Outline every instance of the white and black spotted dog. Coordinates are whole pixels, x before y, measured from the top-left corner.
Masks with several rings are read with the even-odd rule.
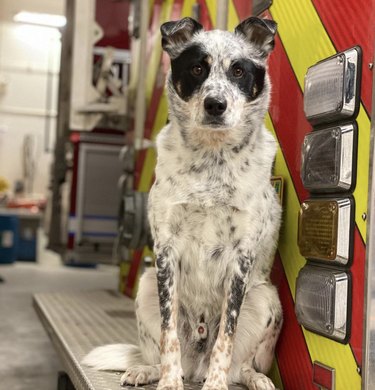
[[[270,272],[277,243],[282,208],[269,181],[277,145],[263,124],[270,97],[270,83],[267,71],[267,58],[274,45],[276,22],[252,17],[238,25],[234,33],[216,30],[205,32],[200,24],[190,18],[162,24],[162,47],[171,57],[171,71],[167,80],[170,123],[163,128],[157,139],[158,155],[155,181],[149,196],[149,217],[155,243],[156,269],[148,269],[141,278],[136,304],[140,346],[118,345],[100,347],[89,354],[83,362],[95,368],[125,370],[120,384],[138,385],[159,381],[158,390],[183,390],[183,380],[204,381],[203,390],[226,390],[229,383],[240,383],[251,389],[275,389],[272,381],[265,375],[270,367],[282,322],[282,311],[276,288],[270,283]]]

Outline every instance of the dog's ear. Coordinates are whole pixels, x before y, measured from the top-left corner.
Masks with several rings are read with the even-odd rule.
[[[272,20],[265,19],[261,19],[256,17],[250,17],[239,24],[235,29],[235,33],[245,36],[245,38],[257,46],[264,54],[265,57],[273,50],[274,46],[274,37],[276,33],[277,29],[277,23]]]
[[[190,40],[195,33],[203,30],[203,26],[193,19],[188,17],[182,19],[177,21],[172,21],[162,24],[160,28],[162,37],[162,48],[173,58],[175,53],[175,49]]]

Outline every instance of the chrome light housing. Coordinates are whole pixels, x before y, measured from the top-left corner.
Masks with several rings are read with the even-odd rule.
[[[295,310],[298,322],[310,331],[317,333],[344,343],[348,342],[350,330],[350,302],[351,281],[350,274],[341,270],[333,269],[311,265],[307,265],[300,270],[297,280],[296,293]]]
[[[301,255],[309,259],[328,263],[348,266],[352,260],[353,254],[354,211],[354,204],[353,199],[349,197],[343,198],[319,198],[306,200],[301,205],[298,224],[298,244]]]
[[[362,52],[360,47],[355,47],[323,60],[309,68],[305,77],[304,100],[304,108],[305,114],[310,123],[314,125],[353,118],[357,115],[359,109],[360,97],[360,77]]]
[[[301,177],[304,187],[311,192],[322,193],[336,192],[353,190],[355,186],[356,171],[357,127],[356,123],[344,124],[346,125],[337,126],[311,132],[305,136],[302,149]]]

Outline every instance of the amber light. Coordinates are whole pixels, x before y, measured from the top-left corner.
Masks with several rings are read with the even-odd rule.
[[[353,209],[353,202],[351,198],[346,197],[344,198],[328,198],[310,199],[303,202],[300,207],[298,226],[298,244],[301,254],[308,259],[346,265],[349,263],[352,257],[353,225],[354,218]]]

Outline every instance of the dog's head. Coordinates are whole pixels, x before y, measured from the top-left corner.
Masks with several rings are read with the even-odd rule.
[[[276,32],[276,23],[268,20],[251,17],[237,26],[234,33],[217,30],[205,32],[200,24],[191,18],[185,18],[178,21],[164,23],[161,27],[163,49],[168,53],[171,59],[171,72],[168,78],[169,107],[171,119],[177,121],[185,136],[189,138],[195,133],[231,133],[233,140],[237,141],[253,128],[255,123],[261,123],[268,107],[270,88],[267,72],[267,58],[274,45],[274,36]]]

